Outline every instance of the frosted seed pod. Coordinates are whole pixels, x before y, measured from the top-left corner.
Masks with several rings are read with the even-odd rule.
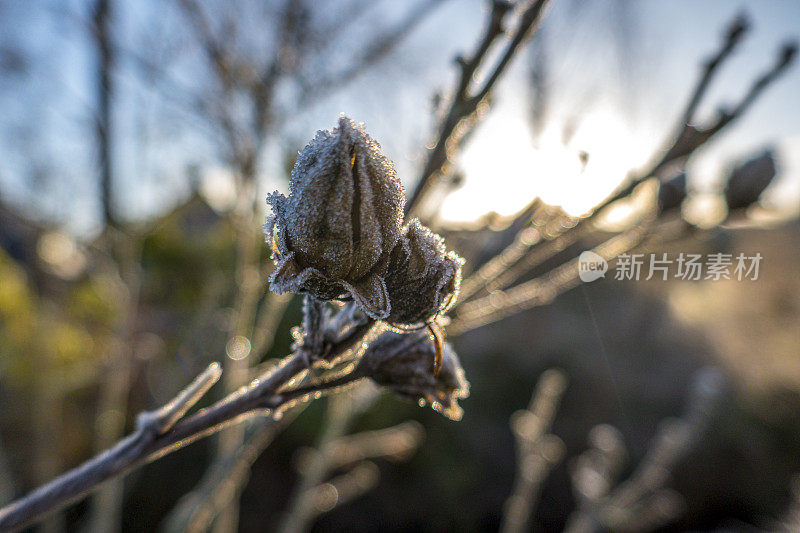
[[[272,290],[278,293],[289,291],[310,294],[324,300],[337,299],[352,299],[373,319],[382,319],[389,315],[391,305],[384,280],[391,252],[401,235],[404,206],[403,190],[391,163],[380,151],[380,146],[364,132],[363,128],[343,116],[334,130],[320,132],[300,153],[291,175],[289,197],[273,192],[267,199],[274,212],[265,225],[266,239],[272,244],[276,268],[270,279]]]
[[[387,287],[392,306],[387,321],[397,325],[413,325],[427,322],[438,313],[443,312],[455,301],[460,283],[463,259],[453,252],[447,252],[442,238],[420,223],[417,219],[413,219],[405,229],[404,234],[392,253],[386,278]]]
[[[391,331],[385,332],[372,342],[360,360],[354,372],[360,375],[368,377],[378,384],[414,401],[423,401],[439,407],[437,410],[447,417],[455,420],[460,419],[463,413],[457,401],[469,396],[469,386],[458,358],[450,345],[445,342],[441,367],[438,375],[433,372],[433,362],[435,350],[434,342],[425,330],[420,330],[404,334]]]

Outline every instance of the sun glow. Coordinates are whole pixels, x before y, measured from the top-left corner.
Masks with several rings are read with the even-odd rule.
[[[494,115],[482,124],[471,143],[466,147],[461,161],[466,177],[465,185],[446,199],[442,207],[442,215],[445,220],[462,221],[473,220],[483,214],[492,211],[502,215],[513,214],[537,196],[548,204],[561,206],[568,213],[578,216],[584,214],[610,194],[625,178],[628,172],[644,164],[655,145],[654,135],[644,135],[636,131],[611,110],[598,110],[585,115],[566,145],[562,140],[561,124],[556,123],[545,129],[535,147],[524,117],[509,113]]]

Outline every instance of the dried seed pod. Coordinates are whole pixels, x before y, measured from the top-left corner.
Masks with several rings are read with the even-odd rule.
[[[371,318],[380,319],[389,316],[390,304],[384,280],[391,252],[401,235],[404,206],[403,190],[390,161],[381,154],[379,145],[366,134],[362,128],[346,117],[341,117],[337,127],[330,131],[322,131],[301,151],[292,173],[288,198],[276,192],[267,198],[274,212],[265,225],[265,232],[273,247],[276,269],[271,277],[271,289],[278,293],[290,291],[309,294],[321,299],[354,299]]]
[[[427,322],[438,313],[446,310],[455,301],[460,283],[463,259],[453,252],[447,252],[442,238],[420,223],[417,219],[413,219],[405,229],[404,233],[391,255],[386,282],[392,306],[386,322],[398,325],[413,325]]]
[[[445,343],[442,355],[442,363],[438,376],[434,372],[433,363],[435,352],[434,341],[425,329],[404,334],[391,331],[384,332],[372,343],[361,358],[355,371],[359,374],[370,378],[378,384],[389,388],[401,395],[417,401],[428,402],[437,411],[454,420],[459,420],[464,413],[456,401],[469,396],[469,386],[457,356],[450,345]]]
[[[724,192],[726,201],[730,210],[743,209],[757,202],[762,192],[769,186],[776,174],[776,168],[774,158],[771,150],[767,150],[761,154],[749,160],[733,169],[728,177],[727,185]]]
[[[664,213],[679,209],[687,194],[687,189],[686,185],[687,179],[686,173],[682,172],[665,181],[661,182],[658,193],[658,203],[660,211]]]

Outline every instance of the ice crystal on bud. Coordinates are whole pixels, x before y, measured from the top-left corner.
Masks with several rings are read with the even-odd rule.
[[[309,294],[321,299],[353,299],[373,319],[383,319],[389,315],[391,305],[384,280],[390,255],[401,234],[404,205],[403,190],[390,161],[381,154],[379,145],[349,118],[341,117],[337,127],[330,131],[321,131],[301,152],[291,175],[290,194],[286,197],[276,192],[267,198],[274,212],[265,225],[267,240],[272,243],[276,268],[271,277],[271,289],[278,293],[290,291]]]
[[[445,344],[441,369],[438,375],[434,375],[433,364],[435,349],[433,339],[426,331],[421,330],[404,334],[391,331],[384,332],[371,344],[360,360],[355,372],[371,379],[378,384],[391,389],[401,395],[421,403],[428,402],[437,411],[454,420],[459,420],[463,412],[457,401],[469,395],[469,386],[457,356],[449,344]]]
[[[427,322],[438,313],[444,311],[455,301],[460,283],[463,259],[453,252],[447,252],[442,238],[420,223],[417,219],[413,219],[405,229],[404,233],[391,255],[386,282],[392,306],[387,321],[399,325],[409,325]]]

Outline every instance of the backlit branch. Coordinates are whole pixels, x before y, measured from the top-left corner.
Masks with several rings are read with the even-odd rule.
[[[746,112],[760,94],[786,71],[796,57],[797,45],[793,41],[783,45],[773,66],[754,81],[749,90],[731,111],[721,111],[713,123],[703,128],[693,125],[696,112],[713,78],[741,41],[747,29],[747,21],[741,14],[731,22],[720,49],[707,61],[700,77],[681,115],[677,131],[669,145],[646,171],[634,174],[630,182],[594,208],[593,213],[582,219],[570,221],[568,216],[561,217],[561,228],[557,223],[555,231],[527,233],[520,232],[511,244],[464,281],[459,317],[467,309],[471,313],[480,314],[474,305],[489,305],[489,297],[468,302],[482,290],[488,291],[502,289],[509,286],[536,266],[541,264],[592,231],[592,224],[604,210],[612,204],[630,196],[636,187],[650,177],[659,176],[668,166],[685,160],[714,136]],[[546,303],[548,299],[540,294],[525,304],[525,308]],[[506,299],[507,294],[493,295],[493,301],[496,305],[498,298]],[[497,316],[506,316],[494,310],[490,314]]]
[[[629,195],[637,185],[652,176],[657,176],[670,165],[674,163],[681,163],[722,130],[744,114],[763,91],[783,74],[793,62],[797,49],[797,44],[793,42],[786,43],[779,51],[778,58],[774,65],[756,80],[740,102],[730,111],[720,110],[717,117],[710,125],[703,127],[694,125],[696,111],[704,96],[708,85],[724,61],[742,38],[747,28],[746,22],[740,15],[731,23],[720,51],[707,63],[699,82],[691,96],[679,123],[676,134],[664,154],[644,172],[638,173],[628,185],[606,200],[595,209],[595,214],[612,203]]]
[[[575,257],[541,276],[513,287],[505,291],[497,291],[484,297],[467,302],[457,308],[457,315],[448,328],[450,335],[457,335],[530,308],[549,304],[559,295],[581,284],[579,276],[578,263],[579,258]],[[635,248],[646,239],[656,214],[651,210],[638,225],[590,249],[607,261],[611,261],[618,256]]]
[[[484,34],[472,56],[468,60],[460,56],[457,60],[461,68],[458,82],[448,109],[439,127],[434,147],[429,154],[424,168],[406,205],[406,213],[412,213],[417,209],[423,198],[442,176],[446,171],[448,160],[458,148],[479,114],[480,106],[488,96],[518,50],[521,44],[528,40],[540,21],[549,0],[537,0],[529,1],[515,9],[512,3],[502,0],[494,0]],[[512,11],[517,11],[516,26],[512,29],[505,48],[483,84],[477,88],[471,90],[477,72],[484,62],[496,42],[504,35],[507,15]]]

